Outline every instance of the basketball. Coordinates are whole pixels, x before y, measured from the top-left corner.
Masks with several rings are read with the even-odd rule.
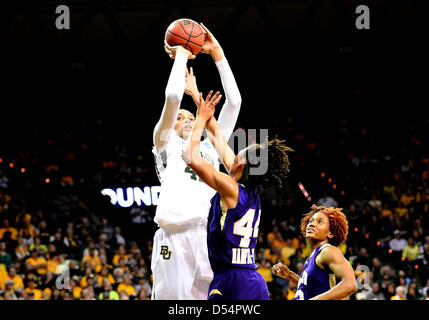
[[[197,55],[201,50],[204,44],[206,35],[205,35],[204,31],[200,25],[194,21],[190,19],[179,19],[170,24],[166,31],[165,38],[166,42],[171,46],[177,46],[179,45],[190,51],[193,55]]]

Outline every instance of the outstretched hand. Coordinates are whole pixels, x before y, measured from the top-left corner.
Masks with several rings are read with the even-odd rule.
[[[184,53],[188,58],[190,60],[192,60],[196,58],[197,57],[190,52],[190,51],[181,46],[170,46],[164,39],[164,48],[166,52],[170,57],[170,58],[174,60],[176,56],[177,53],[180,52]]]
[[[222,97],[222,96],[218,90],[214,96],[212,90],[208,95],[204,101],[203,95],[201,92],[199,95],[200,97],[198,106],[197,117],[201,118],[206,121],[210,120],[214,115],[216,106],[220,101]]]

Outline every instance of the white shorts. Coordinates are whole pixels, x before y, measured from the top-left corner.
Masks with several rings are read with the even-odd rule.
[[[160,228],[155,234],[154,239],[152,257],[152,269],[154,282],[152,293],[152,300],[208,300],[208,294],[209,286],[213,278],[213,274],[208,256],[207,239],[207,230],[205,226],[187,228],[183,231],[172,231]]]

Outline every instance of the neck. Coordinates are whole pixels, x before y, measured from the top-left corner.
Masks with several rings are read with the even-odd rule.
[[[309,239],[311,250],[312,252],[318,248],[319,247],[325,244],[329,243],[328,240],[323,240]]]

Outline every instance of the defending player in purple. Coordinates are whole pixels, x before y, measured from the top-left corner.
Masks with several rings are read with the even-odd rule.
[[[257,241],[259,225],[261,217],[261,208],[260,195],[266,186],[275,185],[281,188],[289,170],[289,160],[287,154],[291,149],[285,146],[283,141],[275,139],[262,145],[258,144],[251,145],[236,155],[228,145],[220,128],[214,116],[214,110],[221,97],[219,91],[215,95],[211,92],[204,101],[202,94],[192,95],[198,107],[197,117],[192,134],[187,147],[183,155],[185,161],[205,183],[217,191],[212,200],[212,206],[209,213],[208,232],[209,257],[214,274],[214,279],[210,286],[209,293],[209,300],[269,300],[269,294],[265,279],[256,271],[255,256],[255,248]],[[216,171],[211,164],[201,157],[199,147],[203,129],[207,129],[211,142],[215,147],[229,175]],[[265,175],[252,175],[250,169],[258,148],[262,152],[267,152],[270,157],[268,164],[268,169]]]

